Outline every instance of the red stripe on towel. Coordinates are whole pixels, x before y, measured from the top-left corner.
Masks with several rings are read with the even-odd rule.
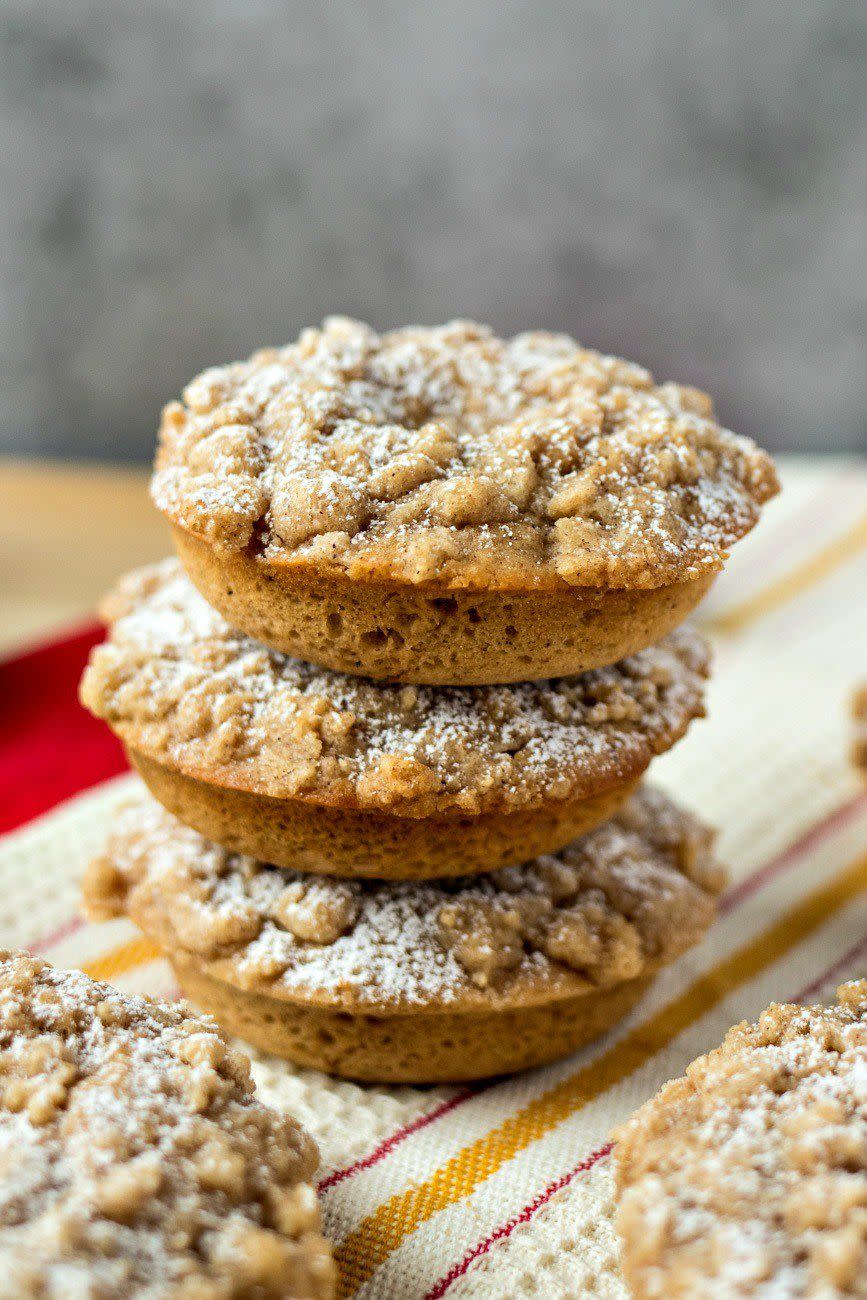
[[[61,638],[0,662],[0,834],[13,830],[69,798],[124,771],[128,766],[121,746],[109,730],[82,708],[77,699],[78,683],[91,648],[102,639],[102,628],[94,622]]]

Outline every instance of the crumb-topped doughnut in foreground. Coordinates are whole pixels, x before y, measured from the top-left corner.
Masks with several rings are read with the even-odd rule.
[[[164,411],[152,490],[155,502],[174,524],[179,553],[194,581],[235,626],[280,649],[340,670],[415,682],[471,684],[570,674],[611,662],[658,639],[684,619],[720,569],[729,547],[755,525],[761,505],[778,490],[773,463],[750,441],[719,426],[707,395],[673,383],[659,385],[639,366],[583,348],[567,336],[533,331],[505,341],[469,322],[380,334],[357,322],[336,317],[302,333],[298,342],[201,375]]]
[[[376,683],[326,671],[267,649],[235,631],[197,593],[174,561],[130,574],[105,604],[112,625],[107,642],[94,651],[82,683],[82,701],[117,732],[153,792],[175,815],[221,844],[288,867],[340,875],[417,878],[491,869],[556,849],[606,817],[628,795],[654,756],[670,747],[702,711],[708,651],[700,638],[686,629],[618,664],[574,678],[496,687],[435,688]]]
[[[559,853],[484,876],[424,883],[353,882],[305,876],[224,851],[183,826],[148,798],[120,811],[106,853],[92,864],[84,885],[89,912],[97,918],[127,913],[168,955],[186,992],[244,1038],[298,1062],[357,1078],[419,1082],[477,1077],[512,1070],[561,1056],[605,1030],[636,1000],[652,973],[698,941],[712,920],[723,874],[712,858],[710,832],[659,793],[645,789],[609,821]]]
[[[247,1058],[229,1048],[214,1023],[183,1008],[128,995],[77,972],[62,972],[23,954],[0,951],[0,1291],[9,1297],[160,1297],[331,1297],[335,1273],[311,1182],[318,1158],[313,1142],[296,1123],[254,1100]]]
[[[692,1063],[685,1077],[668,1084],[632,1118],[619,1135],[616,1156],[625,1271],[636,1298],[730,1300],[735,1298],[860,1297],[867,1295],[867,981],[839,988],[839,1005],[828,1008],[773,1004],[754,1025],[743,1023],[731,1029],[720,1047]]]

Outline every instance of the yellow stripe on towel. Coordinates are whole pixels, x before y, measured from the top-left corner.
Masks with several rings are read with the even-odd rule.
[[[736,634],[772,611],[795,599],[822,581],[843,564],[856,556],[867,543],[867,514],[849,530],[791,571],[751,597],[713,618],[705,625],[709,631],[724,635]]]
[[[146,963],[160,959],[163,954],[151,941],[143,937],[139,937],[114,948],[84,965],[83,969],[91,977],[98,980],[111,980],[127,973]]]
[[[736,989],[750,981],[810,935],[846,904],[867,890],[867,855],[856,860],[830,881],[801,900],[758,936],[717,964],[677,998],[633,1030],[601,1056],[530,1103],[494,1129],[462,1149],[425,1180],[391,1196],[348,1235],[335,1251],[340,1273],[339,1295],[345,1298],[367,1282],[404,1239],[441,1210],[469,1196],[510,1159],[644,1065],[677,1036]]]

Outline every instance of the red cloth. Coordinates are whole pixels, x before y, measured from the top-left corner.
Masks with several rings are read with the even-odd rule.
[[[70,634],[0,662],[0,835],[46,812],[60,802],[128,769],[122,748],[108,728],[85,711],[77,700],[78,683],[91,647],[102,639],[103,629],[94,622]]]

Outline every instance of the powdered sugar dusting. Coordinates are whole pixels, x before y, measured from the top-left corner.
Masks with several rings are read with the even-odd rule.
[[[723,875],[711,856],[711,833],[659,793],[645,790],[609,822],[555,855],[482,876],[427,883],[361,882],[312,877],[272,867],[221,849],[179,823],[148,798],[121,812],[105,855],[93,865],[86,881],[86,898],[97,915],[129,914],[170,953],[180,949],[211,965],[220,977],[245,988],[263,988],[276,995],[309,997],[332,1004],[445,1005],[480,989],[501,995],[536,976],[554,991],[566,980],[571,990],[616,984],[669,960],[696,941],[710,922]]]
[[[113,622],[108,642],[94,651],[82,684],[82,701],[133,746],[189,772],[278,797],[301,796],[365,808],[387,808],[416,817],[447,810],[472,814],[585,796],[640,774],[654,755],[668,748],[702,710],[708,651],[698,636],[687,628],[613,666],[576,677],[506,686],[438,688],[381,684],[321,669],[264,647],[230,628],[194,589],[173,560],[130,575],[106,605]]]
[[[627,1273],[642,1295],[783,1296],[864,1296],[867,1276],[867,982],[843,986],[837,1008],[772,1005],[756,1024],[733,1028],[720,1048],[692,1064],[685,1079],[667,1085],[625,1128],[618,1151],[618,1174],[622,1190],[620,1226],[625,1239]]]
[[[754,444],[719,427],[706,394],[677,384],[657,385],[643,368],[584,348],[567,336],[534,331],[503,341],[481,326],[459,321],[439,328],[410,327],[382,335],[355,321],[334,317],[285,348],[263,350],[248,361],[205,371],[164,411],[153,491],[158,506],[188,530],[230,549],[254,544],[270,558],[410,582],[453,580],[479,588],[511,582],[653,587],[718,567],[728,546],[755,524],[760,504],[777,490],[772,463]]]
[[[332,1268],[310,1181],[317,1160],[314,1145],[295,1124],[253,1100],[247,1059],[229,1049],[212,1020],[142,998],[126,996],[77,972],[60,972],[22,954],[0,953],[0,1287],[8,1296],[252,1295],[258,1269],[261,1293],[321,1297],[331,1295]]]

